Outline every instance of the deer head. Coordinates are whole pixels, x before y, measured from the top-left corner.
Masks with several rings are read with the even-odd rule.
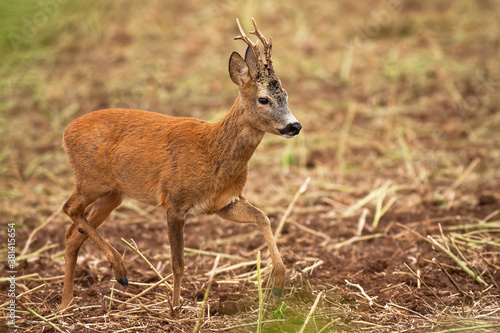
[[[257,26],[256,21],[252,18],[253,23],[255,30],[250,32],[258,37],[261,41],[264,47],[265,63],[263,60],[259,51],[258,40],[254,43],[247,37],[237,18],[237,25],[241,34],[234,39],[243,39],[248,45],[244,59],[236,52],[232,53],[229,63],[229,71],[232,81],[239,87],[240,97],[240,102],[247,113],[244,115],[254,127],[261,131],[276,134],[288,138],[296,136],[300,131],[302,127],[301,125],[291,112],[288,106],[288,97],[286,91],[282,88],[280,80],[275,74],[271,57],[272,39],[268,42]]]

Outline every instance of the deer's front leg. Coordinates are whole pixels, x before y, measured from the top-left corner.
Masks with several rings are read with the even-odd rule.
[[[217,214],[223,218],[237,222],[244,223],[252,223],[257,225],[262,232],[267,243],[274,268],[274,284],[273,293],[278,296],[280,296],[284,287],[285,267],[273,236],[269,219],[260,209],[250,204],[245,197],[240,197],[239,200],[225,207],[217,213]]]
[[[185,221],[183,216],[170,207],[167,211],[168,236],[170,245],[171,255],[171,266],[174,277],[173,294],[173,307],[179,306],[180,302],[180,294],[183,271],[184,271],[184,239],[183,234]]]

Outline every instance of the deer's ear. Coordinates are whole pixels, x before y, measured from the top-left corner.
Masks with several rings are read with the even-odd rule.
[[[249,82],[251,79],[248,66],[244,59],[236,52],[232,52],[229,62],[229,73],[231,78],[234,83],[240,87]]]
[[[247,64],[249,68],[250,74],[252,77],[256,77],[257,73],[257,65],[254,54],[250,46],[248,46],[245,55],[245,61]]]

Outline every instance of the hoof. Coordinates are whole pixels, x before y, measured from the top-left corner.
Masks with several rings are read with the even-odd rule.
[[[126,277],[122,278],[117,279],[117,280],[121,285],[126,286],[128,285],[128,278]]]
[[[274,287],[272,291],[275,296],[277,297],[281,297],[282,295],[282,289],[276,288]]]

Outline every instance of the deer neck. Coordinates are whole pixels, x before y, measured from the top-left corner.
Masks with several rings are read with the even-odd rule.
[[[214,124],[213,129],[212,141],[210,145],[213,160],[220,170],[224,172],[226,176],[237,175],[245,170],[252,155],[264,136],[264,132],[255,128],[248,122],[247,117],[244,113],[249,111],[242,105],[238,96],[230,110],[222,120]]]

